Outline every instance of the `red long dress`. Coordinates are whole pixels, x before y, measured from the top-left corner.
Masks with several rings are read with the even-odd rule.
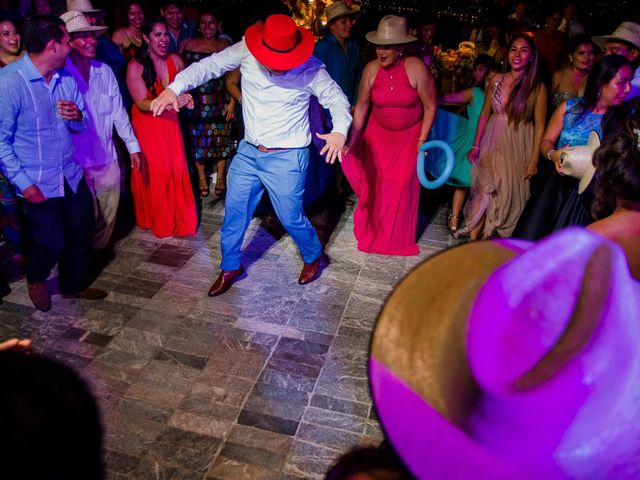
[[[344,172],[359,200],[354,213],[354,234],[358,242],[358,249],[364,252],[391,255],[417,255],[419,250],[416,241],[417,214],[420,188],[416,167],[417,157],[417,145],[422,125],[423,109],[416,89],[411,86],[402,60],[388,70],[380,68],[371,88],[371,96],[373,107],[366,126],[361,147],[353,154],[346,155],[342,164]]]
[[[188,172],[182,137],[176,110],[166,111],[156,118],[149,112],[140,111],[134,104],[132,114],[132,125],[144,157],[141,171],[133,170],[131,182],[136,222],[140,228],[151,229],[153,234],[159,238],[194,235],[196,231],[197,221],[195,201]],[[177,69],[170,56],[167,62],[170,83],[175,77]],[[155,87],[158,95],[164,90],[162,82],[158,77]],[[150,91],[147,98],[153,98]]]

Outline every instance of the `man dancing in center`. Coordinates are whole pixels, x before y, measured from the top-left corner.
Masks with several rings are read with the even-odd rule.
[[[308,117],[309,96],[315,95],[322,106],[330,111],[333,122],[332,133],[318,136],[327,142],[321,152],[329,163],[333,163],[344,145],[351,121],[349,101],[340,88],[331,78],[320,61],[313,57],[314,41],[311,31],[296,26],[293,20],[285,15],[275,14],[266,19],[265,25],[251,25],[242,41],[187,68],[178,74],[175,79],[150,105],[155,116],[170,107],[179,108],[176,96],[240,66],[242,77],[242,104],[245,127],[245,139],[241,141],[230,167],[224,221],[221,232],[221,272],[208,292],[209,296],[217,296],[227,291],[235,279],[244,272],[240,260],[240,250],[248,224],[265,188],[268,192],[280,221],[295,241],[305,263],[297,282],[304,284],[312,282],[319,275],[322,247],[313,227],[303,212],[302,203],[311,136]]]

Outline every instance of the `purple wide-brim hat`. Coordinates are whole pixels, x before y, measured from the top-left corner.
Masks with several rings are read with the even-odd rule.
[[[397,287],[384,305],[374,331],[369,362],[369,377],[373,401],[386,436],[413,474],[419,479],[532,479],[595,478],[640,478],[640,285],[630,275],[625,255],[618,246],[586,230],[571,228],[560,232],[536,244],[512,240],[478,242],[449,249],[420,264]]]

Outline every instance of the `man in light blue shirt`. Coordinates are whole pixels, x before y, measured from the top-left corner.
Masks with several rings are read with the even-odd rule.
[[[4,68],[0,73],[0,166],[5,176],[24,200],[25,218],[29,227],[31,252],[26,274],[30,297],[37,309],[45,311],[52,306],[45,282],[60,256],[60,290],[64,297],[93,299],[106,297],[106,292],[84,288],[94,223],[92,196],[84,179],[82,169],[75,160],[74,149],[71,134],[86,129],[88,118],[75,80],[62,68],[70,51],[68,33],[62,20],[52,15],[36,15],[25,19],[23,37],[27,54],[21,59]]]

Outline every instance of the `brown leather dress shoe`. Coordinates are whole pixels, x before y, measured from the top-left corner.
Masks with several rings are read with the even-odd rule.
[[[208,296],[212,297],[220,295],[226,292],[232,285],[234,280],[241,275],[244,271],[243,265],[239,268],[234,270],[222,270],[217,278],[209,290]]]
[[[320,272],[320,263],[323,256],[321,255],[316,261],[309,263],[305,263],[300,274],[298,281],[299,284],[304,285],[310,283],[315,280],[318,276]]]
[[[104,290],[99,289],[95,288],[87,288],[77,293],[71,294],[67,294],[63,293],[62,298],[73,299],[98,300],[102,300],[108,296],[108,292]]]
[[[37,283],[28,283],[28,290],[29,296],[32,302],[37,309],[45,312],[50,310],[51,306],[51,302],[49,293],[46,286],[42,281]]]

